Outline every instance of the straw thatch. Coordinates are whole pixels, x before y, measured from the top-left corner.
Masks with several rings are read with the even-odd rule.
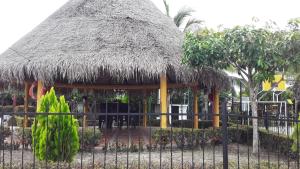
[[[204,84],[211,85],[215,85],[220,88],[226,87],[226,75],[204,67],[200,72],[194,72],[181,65],[183,35],[169,18],[159,11],[150,0],[71,0],[53,14],[32,31],[12,46],[0,56],[0,80],[5,81],[16,81],[20,83],[25,80],[41,80],[47,83],[51,83],[58,81],[72,83],[140,83],[157,83],[158,78],[161,73],[167,73],[171,81],[179,82],[185,82],[197,80],[201,77]]]

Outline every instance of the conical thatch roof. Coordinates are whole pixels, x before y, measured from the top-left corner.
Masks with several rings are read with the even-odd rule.
[[[72,83],[125,83],[149,83],[156,82],[160,74],[166,72],[172,81],[187,81],[198,80],[194,78],[202,76],[204,83],[215,85],[222,87],[225,75],[209,69],[205,69],[196,76],[185,67],[181,65],[183,35],[169,18],[159,11],[150,0],[71,0],[53,14],[32,31],[16,43],[0,56],[0,81],[16,81],[21,82],[25,80],[42,80],[47,83],[52,83],[56,81]],[[208,74],[203,74],[206,70]]]

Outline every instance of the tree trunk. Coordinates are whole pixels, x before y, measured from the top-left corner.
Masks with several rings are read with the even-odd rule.
[[[258,153],[259,147],[258,149],[259,143],[258,127],[258,123],[257,102],[257,93],[254,88],[252,84],[249,85],[249,86],[251,107],[252,113],[252,117],[253,133],[253,153],[256,154]]]

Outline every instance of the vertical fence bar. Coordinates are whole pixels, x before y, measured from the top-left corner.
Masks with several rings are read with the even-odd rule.
[[[140,131],[141,121],[141,104],[142,106],[141,102],[139,102],[138,109],[138,129],[139,133],[138,134],[138,169],[140,169],[140,162],[141,148],[144,148],[141,146],[143,146],[141,142],[140,133],[141,135]]]
[[[162,165],[162,129],[161,127],[160,127],[159,131],[160,129],[159,136],[159,168],[161,169]],[[162,116],[161,117],[162,119]]]
[[[4,164],[5,166],[4,159],[4,147],[5,149],[4,144],[4,137],[1,137],[2,140],[0,140],[2,145],[1,149],[2,147],[2,160],[1,158],[2,162],[2,168],[4,169]],[[4,133],[4,128],[3,121],[4,123],[3,117],[4,119],[4,113],[2,109],[1,114],[1,129]],[[3,102],[2,105],[3,106],[4,106]]]
[[[96,130],[95,123],[97,111],[97,101],[95,100],[94,102],[95,108],[93,112],[93,118],[94,116],[93,121],[93,133],[95,139],[96,136]],[[92,168],[94,169],[95,167],[95,146],[94,148],[93,146],[92,157]],[[94,146],[96,145],[96,142],[94,142],[93,145]]]
[[[1,98],[1,100],[2,110],[0,111],[1,115],[1,129],[4,133],[4,123],[3,125],[4,120],[4,118],[3,120],[5,114],[3,110],[4,104],[4,98]],[[5,157],[4,151],[4,147],[5,149],[4,144],[4,137],[1,137],[2,140],[0,140],[2,145],[2,160],[1,158],[2,162],[2,168],[4,169],[5,163],[5,159],[4,155]]]
[[[12,168],[12,152],[14,147],[14,143],[13,138],[14,132],[13,125],[14,125],[12,121],[11,126],[11,136],[10,140],[11,138],[10,143],[10,168]],[[14,119],[15,118],[14,113],[13,111],[12,113],[12,117],[10,117]],[[15,109],[15,106],[14,107]]]
[[[240,136],[239,125],[239,121],[237,124],[237,136],[238,134],[237,141],[237,161],[238,169],[240,168],[240,148],[239,143],[240,145]],[[242,119],[243,117],[241,114],[238,116],[240,120],[240,123],[242,123]]]
[[[252,119],[248,113],[247,116],[247,122],[248,120],[247,125],[247,168],[250,169],[250,154],[249,139],[249,117],[251,121]],[[251,144],[252,144],[251,140],[250,143]]]
[[[281,119],[280,110],[278,113],[278,117],[277,121],[278,119],[277,130],[277,135],[279,138],[280,127],[279,127],[281,124]],[[279,162],[280,158],[280,153],[279,146],[277,143],[277,165],[279,169],[280,165],[280,160]]]
[[[150,112],[148,112],[149,114],[149,119],[148,117],[149,121],[149,132],[150,130],[149,135],[149,149],[148,147],[149,151],[149,155],[148,168],[151,169],[151,157],[152,143],[152,123],[151,122],[152,120]],[[151,106],[150,104],[149,106]],[[153,114],[152,115],[153,117]]]
[[[297,156],[296,154],[297,158],[297,169],[299,169],[299,130],[298,121],[299,123],[298,118],[298,114],[296,111],[297,115],[297,116],[295,120],[296,122],[296,128],[297,142]]]
[[[119,134],[117,130],[117,133],[116,138],[117,136],[116,141],[116,150],[115,163],[116,169],[118,165],[118,152],[119,138]],[[120,130],[122,130],[121,121],[119,121],[119,111],[120,113],[119,105],[119,101],[117,104],[117,114],[118,112],[117,116],[117,120],[120,126]],[[122,116],[121,115],[121,120],[123,120]],[[122,123],[123,125],[123,122]]]
[[[36,140],[35,136],[36,136],[37,121],[37,119],[36,119],[38,115],[36,112],[34,119],[34,123],[35,129],[33,132],[34,136],[33,137],[34,142],[32,143],[34,143],[33,148],[33,169],[35,169],[35,163],[36,159],[35,158],[35,154]]]
[[[129,92],[128,94],[128,104],[127,119],[127,133],[128,135],[127,140],[128,138],[127,143],[129,144],[127,144],[126,159],[127,157],[126,164],[126,169],[130,168],[129,167],[129,155],[130,143],[131,145],[130,140],[130,114],[129,114],[131,110],[130,109],[130,101]]]
[[[269,121],[269,113],[265,111],[266,114],[265,115],[266,121],[265,119],[266,123],[265,121],[266,125],[267,133],[269,134],[270,133],[269,128],[269,123],[268,125]],[[267,147],[268,161],[268,166],[270,169],[270,153],[269,146]]]
[[[106,158],[108,146],[107,141],[107,136],[108,120],[108,102],[106,97],[105,106],[105,130],[104,134],[105,132],[104,136],[105,134],[104,139],[105,144],[104,157],[104,169],[106,168]]]
[[[289,134],[290,134],[289,130],[290,126],[290,113],[288,110],[287,115],[287,137],[289,141],[290,137]],[[288,158],[287,156],[288,165],[287,163],[288,167],[287,165],[288,169],[290,168],[290,150],[288,153]],[[288,142],[288,147],[290,147],[290,142]]]
[[[48,141],[48,116],[50,115],[47,115],[46,120],[46,169],[48,166],[48,143],[47,145]]]
[[[116,142],[115,145],[116,143],[115,156],[115,168],[118,168],[118,148],[119,142],[118,144],[119,140],[119,135],[117,130],[116,138]],[[119,102],[117,102],[117,123],[120,130],[122,129],[121,122],[119,120]],[[121,120],[123,120],[122,117],[121,115]]]
[[[183,124],[183,113],[182,104],[180,105],[181,107],[181,111],[178,113],[180,113],[181,121],[181,168],[183,169],[183,153],[184,143],[184,139]]]
[[[227,125],[228,117],[228,113],[226,109],[226,101],[223,101],[222,104],[222,125],[223,141],[223,169],[228,169],[228,130]]]
[[[192,129],[192,144],[191,142],[192,148],[191,146],[192,152],[192,169],[194,169],[194,140],[195,142],[194,129],[195,121],[193,120],[197,117],[194,116],[196,116],[194,112],[196,111],[192,111],[192,126],[193,124]]]
[[[205,143],[206,145],[205,140],[205,133],[206,132],[202,131],[202,138],[201,142],[202,150],[202,168],[204,169],[205,167],[205,155],[204,157],[205,153]]]
[[[83,132],[84,128],[84,114],[85,113],[81,112],[81,116],[79,117],[82,117],[81,133],[80,146],[81,153],[80,156],[80,168],[82,169],[83,167],[83,150],[84,152],[83,148],[84,150],[83,143],[84,145],[83,141],[84,137],[83,139],[84,133],[83,135],[84,130]]]
[[[173,115],[171,111],[169,115],[171,118],[171,124],[170,125],[171,129],[169,130],[171,130],[170,134],[171,142],[171,146],[170,155],[171,153],[170,161],[171,165],[170,168],[173,168],[173,140],[172,142],[173,138],[173,119],[172,115]],[[172,106],[172,99],[170,99],[170,103]]]

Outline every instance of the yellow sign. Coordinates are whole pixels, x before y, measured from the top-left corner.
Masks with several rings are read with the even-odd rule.
[[[275,75],[275,79],[271,82],[267,81],[264,81],[262,85],[263,87],[263,91],[271,91],[269,90],[276,91],[285,91],[286,89],[286,82],[283,78],[283,75]]]

